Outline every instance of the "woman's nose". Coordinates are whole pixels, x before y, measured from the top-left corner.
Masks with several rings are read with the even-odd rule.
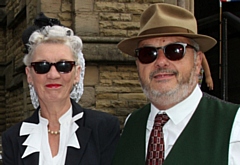
[[[47,73],[47,77],[50,78],[56,78],[60,77],[60,73],[59,73],[54,65],[53,64],[50,68],[49,72]]]

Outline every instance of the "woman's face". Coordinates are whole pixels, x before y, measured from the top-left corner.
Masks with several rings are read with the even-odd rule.
[[[79,80],[80,70],[80,66],[73,66],[72,70],[68,73],[59,73],[54,65],[52,65],[48,73],[40,74],[36,73],[33,67],[26,67],[26,71],[28,83],[34,86],[34,88],[38,96],[39,102],[41,106],[41,103],[47,104],[51,104],[55,102],[62,102],[70,100],[70,93],[72,89],[74,84],[76,84]],[[55,63],[61,61],[75,61],[71,50],[68,46],[63,44],[49,43],[43,43],[38,45],[35,50],[32,58],[32,62],[40,62],[45,61],[51,63]]]

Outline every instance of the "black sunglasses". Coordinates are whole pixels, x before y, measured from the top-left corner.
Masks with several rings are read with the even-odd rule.
[[[54,65],[56,69],[59,73],[67,73],[71,72],[72,69],[75,64],[75,61],[60,61],[56,63],[50,63],[46,61],[41,61],[43,62],[32,62],[31,65],[34,69],[37,74],[44,74],[48,72],[49,72],[50,69],[52,65]]]
[[[158,51],[159,49],[163,49],[163,51],[166,57],[167,58],[172,61],[174,61],[182,59],[184,57],[186,50],[187,47],[192,48],[196,51],[198,51],[195,47],[186,43],[182,43],[179,42],[175,43],[171,43],[167,45],[160,47],[155,47],[147,46],[139,48],[136,49],[135,52],[136,57],[138,57],[139,61],[144,64],[148,64],[151,63],[156,60],[156,59],[158,55]]]

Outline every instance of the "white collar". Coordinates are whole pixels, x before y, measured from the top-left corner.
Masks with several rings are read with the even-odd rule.
[[[37,124],[23,122],[21,127],[20,130],[20,136],[29,135],[22,145],[27,147],[22,156],[22,158],[23,158],[35,152],[40,152],[41,148],[42,139],[42,135],[48,135],[47,130],[48,120],[42,117],[41,116],[39,112],[39,118],[40,122]],[[76,133],[75,133],[79,126],[74,122],[83,117],[83,112],[80,113],[72,117],[72,105],[69,110],[62,116],[59,118],[60,126],[61,124],[61,129],[62,131],[63,128],[64,132],[61,131],[60,137],[61,142],[64,138],[66,141],[66,146],[71,146],[79,149],[80,147]],[[64,134],[66,135],[61,135]]]

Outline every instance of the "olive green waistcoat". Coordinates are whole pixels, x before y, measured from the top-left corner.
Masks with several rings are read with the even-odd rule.
[[[233,122],[239,106],[234,104],[228,103],[207,95],[203,96],[197,108],[189,122],[177,140],[164,162],[164,165],[228,165],[228,157],[230,136]],[[150,103],[143,108],[132,113],[125,126],[114,157],[113,165],[145,165],[145,148],[146,126],[148,117],[150,110]]]

